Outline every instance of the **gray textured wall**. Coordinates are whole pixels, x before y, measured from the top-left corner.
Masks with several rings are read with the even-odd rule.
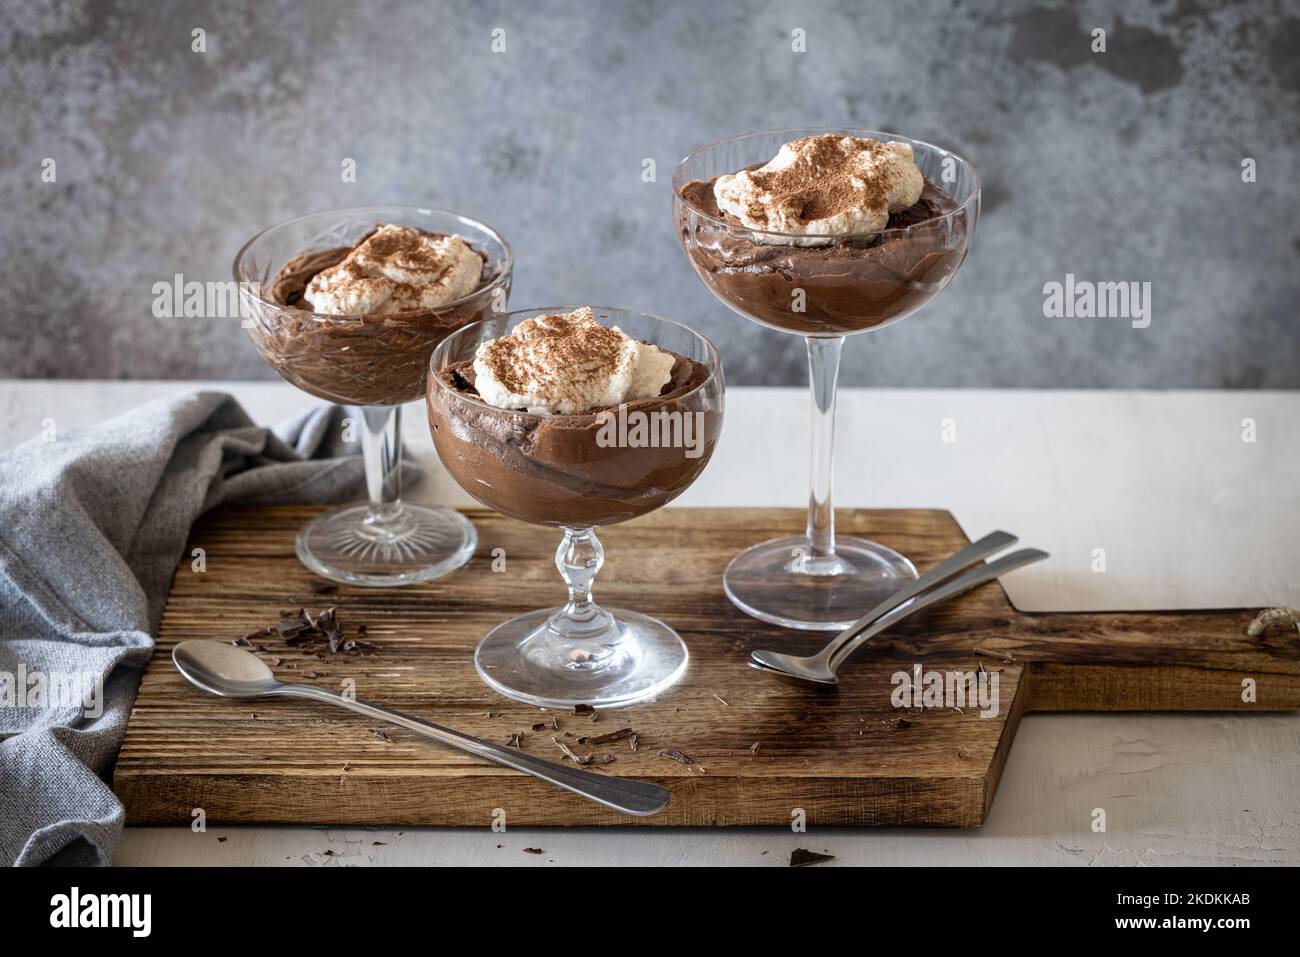
[[[232,320],[160,320],[151,316],[152,284],[173,277],[223,280],[241,240],[268,223],[319,208],[382,201],[449,205],[501,228],[518,252],[515,306],[587,301],[645,308],[693,323],[721,344],[732,383],[800,384],[804,376],[801,342],[733,317],[696,282],[675,243],[669,215],[669,179],[677,157],[737,131],[819,123],[891,129],[948,146],[972,158],[986,181],[984,215],[971,257],[949,290],[920,316],[849,344],[844,382],[909,386],[1298,387],[1300,16],[1296,4],[1240,3],[1221,9],[1194,1],[1100,5],[912,3],[386,3],[286,0],[224,4],[4,3],[0,26],[0,374],[17,376],[265,378],[271,376]],[[1042,318],[1042,285],[1071,271],[1083,279],[1151,281],[1154,319],[1145,331],[1121,322],[1051,322]],[[1089,52],[1091,28],[1108,30],[1107,53]],[[658,183],[641,182],[642,158],[657,160]],[[1241,182],[1240,161],[1257,160],[1258,183]],[[191,29],[207,30],[207,53],[191,52]],[[357,160],[357,183],[341,182],[342,158]],[[791,52],[792,29],[806,30],[807,53]],[[506,53],[490,51],[493,28],[506,29]],[[56,159],[57,182],[41,182],[43,158]]]

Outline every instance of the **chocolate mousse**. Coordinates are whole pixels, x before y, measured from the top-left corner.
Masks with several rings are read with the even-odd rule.
[[[284,378],[313,395],[339,403],[363,405],[395,405],[415,399],[422,394],[432,351],[450,332],[488,316],[495,304],[487,289],[501,278],[501,267],[460,237],[411,227],[379,224],[351,246],[306,251],[284,264],[269,285],[269,303],[258,310],[250,331],[260,353]],[[501,288],[508,293],[508,278]]]
[[[967,219],[939,185],[922,177],[906,144],[831,135],[792,140],[773,161],[706,181],[691,180],[679,187],[678,224],[681,241],[697,274],[722,300],[747,316],[779,329],[810,335],[841,335],[870,328],[911,312],[935,296],[961,263],[968,244]]]
[[[708,462],[721,429],[720,386],[708,388],[716,373],[703,363],[637,340],[598,323],[590,308],[567,314],[539,316],[522,322],[511,335],[480,344],[474,358],[453,362],[429,377],[428,406],[432,437],[442,462],[455,479],[480,502],[504,514],[533,523],[574,528],[600,527],[638,517],[667,503],[689,487]]]

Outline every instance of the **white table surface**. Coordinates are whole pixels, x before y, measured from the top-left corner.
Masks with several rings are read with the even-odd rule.
[[[972,538],[1000,526],[1053,556],[1004,582],[1015,605],[1028,611],[1300,605],[1300,392],[1113,392],[950,390],[846,390],[841,394],[835,498],[840,506],[947,507]],[[784,864],[795,846],[827,851],[846,862],[920,864],[1300,864],[1300,714],[1082,714],[1026,716],[1019,728],[986,826],[965,831],[816,829],[805,835],[772,828],[719,831],[590,829],[509,831],[432,829],[213,828],[203,835],[180,828],[128,828],[115,859],[118,864],[182,863],[247,864]],[[797,389],[732,388],[722,442],[709,468],[679,505],[802,506],[807,500],[807,397]],[[231,391],[259,422],[274,423],[316,401],[282,383],[5,381],[0,382],[0,450],[37,436],[51,419],[58,430],[89,425],[145,401],[191,387]],[[404,424],[408,445],[428,468],[412,499],[469,504],[433,456],[421,407],[413,404]],[[1106,809],[1107,832],[1092,832],[1092,811]],[[1092,571],[1097,548],[1105,549],[1105,573]],[[1247,418],[1254,422],[1254,442],[1242,441]],[[523,847],[543,847],[545,855],[523,854]]]

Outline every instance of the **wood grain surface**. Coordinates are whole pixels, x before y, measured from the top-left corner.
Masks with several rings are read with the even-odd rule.
[[[1029,615],[1014,610],[996,583],[927,611],[874,640],[843,668],[838,687],[808,686],[755,672],[744,663],[753,647],[810,653],[827,639],[758,623],[733,608],[722,593],[721,575],[731,556],[751,543],[802,529],[803,512],[790,509],[670,509],[600,532],[608,556],[595,593],[603,604],[651,613],[680,630],[693,656],[685,679],[659,700],[588,717],[545,711],[501,698],[479,681],[470,659],[478,637],[508,616],[561,601],[562,586],[552,562],[558,535],[481,510],[467,511],[479,530],[478,552],[468,565],[442,580],[402,589],[340,588],[323,595],[293,553],[294,534],[319,508],[220,509],[197,524],[174,581],[155,653],[135,704],[113,780],[131,824],[189,823],[200,807],[210,823],[488,826],[501,811],[510,825],[788,825],[798,812],[812,825],[978,826],[989,808],[1021,714],[1036,710],[1288,710],[1300,708],[1300,642],[1295,631],[1245,636],[1253,611]],[[357,695],[503,744],[519,731],[523,750],[561,760],[553,735],[580,752],[615,756],[597,772],[656,781],[673,791],[670,808],[653,818],[633,820],[531,778],[328,706],[294,700],[228,701],[202,694],[185,683],[168,660],[174,643],[191,637],[230,641],[273,624],[282,610],[332,606],[349,635],[361,624],[374,647],[361,656],[311,654],[274,637],[256,639],[278,678],[338,688],[351,678]],[[843,533],[870,536],[903,552],[923,571],[967,542],[949,513],[932,510],[845,510],[836,516]],[[898,709],[891,704],[892,676],[920,664],[925,671],[996,671],[1000,688],[998,716],[981,718],[978,707]],[[585,746],[575,740],[626,727],[639,732],[636,752],[625,741]],[[207,570],[193,572],[189,553],[203,547]],[[661,754],[673,748],[694,759],[688,766]],[[505,571],[492,571],[495,549],[504,549]],[[559,730],[531,730],[554,713]],[[1256,700],[1242,700],[1247,678]]]

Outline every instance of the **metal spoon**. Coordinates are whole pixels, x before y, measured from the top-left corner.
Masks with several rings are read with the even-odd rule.
[[[895,604],[893,608],[875,618],[878,608],[834,638],[819,654],[803,657],[762,650],[752,651],[750,665],[756,669],[805,680],[830,684],[838,683],[836,671],[866,641],[905,618],[931,605],[955,596],[1022,566],[1044,559],[1049,553],[1034,549],[1023,549],[989,563],[980,562],[976,567],[954,578],[951,570],[937,579],[930,579],[917,596],[914,587],[908,590],[913,596]],[[983,540],[944,563],[950,569],[969,552],[983,544]]]
[[[210,640],[186,640],[174,647],[171,658],[179,672],[197,688],[223,697],[250,698],[269,696],[296,696],[332,704],[408,729],[450,746],[537,777],[616,810],[635,816],[649,816],[664,810],[671,796],[667,789],[651,783],[597,775],[519,752],[374,704],[348,698],[316,686],[278,682],[267,665],[250,652],[222,642]]]

